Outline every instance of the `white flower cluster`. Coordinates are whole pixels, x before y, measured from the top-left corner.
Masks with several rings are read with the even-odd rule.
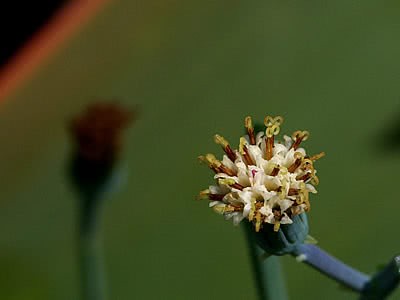
[[[220,144],[226,153],[221,161],[217,160],[214,155],[208,154],[198,158],[206,163],[215,173],[216,185],[212,185],[206,190],[200,192],[200,197],[211,200],[210,205],[215,211],[225,216],[226,219],[233,219],[234,224],[237,224],[245,218],[254,223],[256,231],[259,231],[264,223],[274,224],[274,230],[278,231],[281,224],[292,224],[291,218],[310,209],[309,194],[317,192],[314,186],[318,184],[313,162],[324,155],[323,153],[309,157],[304,149],[299,147],[302,141],[306,140],[309,134],[305,131],[297,131],[293,133],[292,137],[284,136],[284,142],[275,141],[274,137],[279,133],[283,118],[266,116],[265,121],[266,131],[255,133],[250,116],[245,119],[245,127],[248,134],[240,139],[239,150],[233,150],[225,139],[219,135],[215,135],[215,141]]]

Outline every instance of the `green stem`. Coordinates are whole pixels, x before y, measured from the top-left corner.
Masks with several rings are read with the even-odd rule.
[[[272,256],[267,259],[262,260],[264,253],[256,244],[254,236],[254,228],[252,224],[244,222],[244,227],[248,248],[250,258],[256,287],[259,300],[287,300],[288,298],[279,259],[277,256]]]
[[[81,200],[80,214],[79,239],[78,243],[80,260],[81,286],[81,294],[82,300],[105,300],[105,281],[102,256],[101,250],[102,246],[99,237],[99,221],[100,213],[99,209],[101,204],[97,199],[90,197]]]

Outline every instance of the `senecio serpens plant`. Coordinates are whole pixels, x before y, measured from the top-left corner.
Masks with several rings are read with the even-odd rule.
[[[198,157],[215,173],[216,184],[200,192],[199,198],[210,200],[209,206],[227,219],[232,219],[235,225],[243,221],[252,258],[254,272],[260,299],[287,299],[285,291],[277,293],[272,290],[280,287],[284,289],[282,283],[277,281],[279,269],[269,268],[263,269],[272,257],[265,262],[260,259],[257,247],[262,249],[266,257],[289,254],[359,294],[361,299],[385,299],[397,286],[400,276],[400,256],[394,257],[383,269],[373,276],[369,276],[354,269],[328,254],[315,245],[315,240],[308,235],[309,229],[306,213],[310,210],[309,194],[317,192],[315,187],[319,182],[314,164],[319,159],[324,156],[324,152],[310,156],[300,146],[309,136],[308,131],[295,131],[291,137],[284,135],[283,142],[275,140],[284,118],[267,116],[264,121],[265,126],[257,133],[249,116],[245,118],[246,135],[240,138],[238,150],[232,148],[228,142],[220,135],[215,135],[215,142],[221,146],[225,153],[221,162],[212,154]],[[271,274],[275,269],[278,274]]]

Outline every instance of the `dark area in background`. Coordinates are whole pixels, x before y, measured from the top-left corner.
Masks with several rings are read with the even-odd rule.
[[[15,2],[5,3],[1,3],[0,8],[0,26],[1,30],[0,35],[1,42],[0,51],[0,67],[4,65],[17,51],[25,42],[29,40],[31,36],[47,22],[61,6],[67,2],[66,0],[52,0],[50,1],[43,1],[39,2],[35,1],[29,2],[30,1],[19,2],[17,5]]]
[[[399,152],[400,150],[400,113],[398,113],[396,118],[395,118],[388,124],[386,124],[386,127],[380,130],[384,130],[384,132],[381,136],[382,143],[379,143],[381,149],[379,150],[391,151],[395,151]]]

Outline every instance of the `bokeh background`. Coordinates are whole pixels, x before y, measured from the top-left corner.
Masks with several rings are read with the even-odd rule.
[[[77,200],[66,179],[66,163],[71,151],[71,142],[66,129],[72,117],[97,100],[115,100],[129,107],[140,107],[140,117],[127,133],[121,166],[127,173],[127,182],[107,203],[101,228],[104,241],[109,284],[109,299],[256,299],[243,234],[240,227],[234,227],[207,208],[207,203],[194,201],[197,192],[212,183],[211,171],[197,163],[196,156],[208,152],[223,154],[212,138],[215,133],[221,133],[234,144],[243,130],[243,118],[248,114],[261,121],[266,114],[279,114],[285,117],[282,133],[306,128],[312,134],[305,147],[313,154],[324,150],[328,155],[317,163],[320,180],[319,193],[312,198],[312,209],[309,216],[312,235],[319,240],[319,245],[344,261],[370,274],[400,251],[398,228],[400,204],[398,194],[400,151],[399,121],[400,115],[400,5],[398,1],[191,1],[173,0],[132,1],[124,0],[110,3],[86,24],[0,103],[0,177],[0,299],[78,299],[79,283],[77,279],[76,243]],[[290,299],[357,299],[356,295],[340,288],[336,283],[289,257],[282,257]],[[399,290],[389,299],[400,299]]]

